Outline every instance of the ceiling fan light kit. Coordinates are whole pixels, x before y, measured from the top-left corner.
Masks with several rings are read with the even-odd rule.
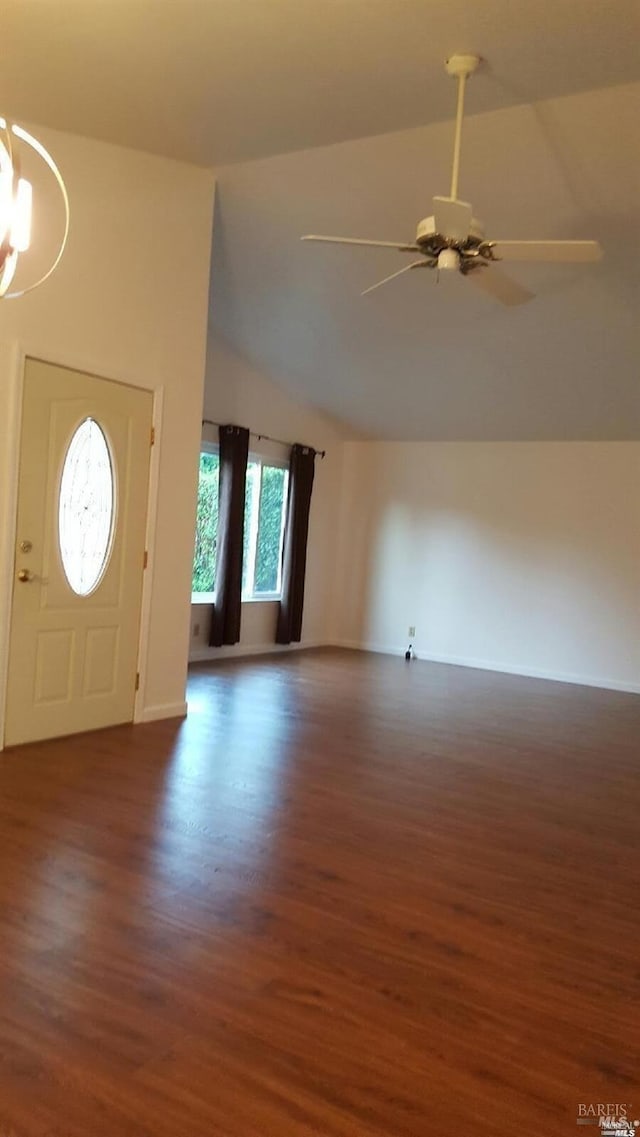
[[[450,196],[433,196],[433,213],[418,223],[415,241],[407,244],[381,241],[314,235],[303,236],[301,240],[352,245],[393,248],[402,253],[417,253],[421,257],[368,288],[361,295],[366,295],[417,266],[457,272],[507,307],[521,304],[533,298],[533,293],[498,269],[496,261],[531,261],[561,263],[598,261],[603,252],[597,241],[498,241],[486,239],[482,224],[472,216],[472,206],[458,198],[459,175],[466,82],[482,62],[479,56],[468,54],[454,54],[445,62],[445,69],[458,83]]]
[[[460,266],[460,256],[456,249],[452,248],[444,248],[439,254],[437,260],[437,266],[439,270],[454,271],[458,270]]]

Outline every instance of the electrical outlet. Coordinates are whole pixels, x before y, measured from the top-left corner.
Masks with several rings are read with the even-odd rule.
[[[195,623],[193,627],[193,634],[194,638],[198,637],[200,633],[200,625],[199,623]]]
[[[408,633],[409,637],[415,637],[416,631],[416,630],[415,626],[409,626]]]

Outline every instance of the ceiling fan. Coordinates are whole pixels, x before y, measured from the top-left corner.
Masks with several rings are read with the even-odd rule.
[[[480,289],[508,306],[524,303],[534,294],[496,267],[498,261],[527,261],[564,263],[598,261],[602,255],[602,248],[596,240],[536,240],[496,241],[486,239],[481,224],[472,215],[472,205],[458,199],[458,188],[464,100],[466,81],[478,67],[480,59],[475,55],[456,54],[446,61],[446,72],[458,80],[458,92],[450,195],[433,197],[433,214],[419,222],[414,243],[400,243],[330,236],[306,235],[301,240],[360,246],[395,248],[398,252],[419,254],[419,258],[366,289],[361,295],[366,295],[412,269],[425,268],[459,272]]]

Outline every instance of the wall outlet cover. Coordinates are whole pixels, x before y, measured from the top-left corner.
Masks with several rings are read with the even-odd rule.
[[[408,633],[409,637],[415,637],[416,631],[416,630],[415,626],[409,626]]]

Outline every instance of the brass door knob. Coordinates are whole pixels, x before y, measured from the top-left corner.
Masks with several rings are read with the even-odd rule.
[[[29,582],[33,579],[33,575],[28,569],[22,569],[18,571],[17,577],[19,581],[24,583]]]

